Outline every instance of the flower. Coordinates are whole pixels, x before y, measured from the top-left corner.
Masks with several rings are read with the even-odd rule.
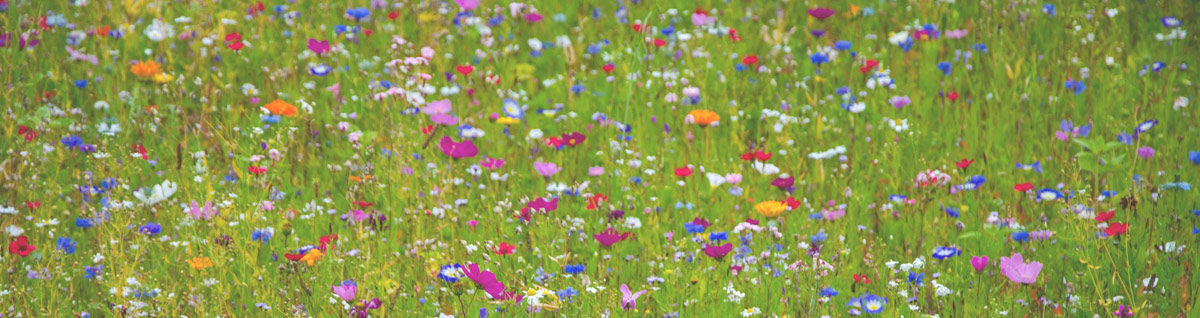
[[[437,277],[449,283],[453,283],[458,282],[459,278],[463,277],[463,269],[462,265],[458,264],[448,264],[440,267]]]
[[[978,272],[979,271],[983,271],[986,267],[988,265],[989,259],[987,256],[976,256],[971,258],[970,263],[974,269]]]
[[[187,260],[187,262],[191,268],[198,270],[202,270],[214,265],[209,257],[197,257]]]
[[[604,231],[600,233],[593,235],[593,238],[597,241],[603,246],[607,247],[624,240],[631,234],[627,232],[618,234],[616,230],[610,227]]]
[[[565,265],[564,268],[564,272],[567,274],[578,274],[582,273],[586,270],[586,266],[582,264],[577,264],[579,265]]]
[[[1038,275],[1043,267],[1042,263],[1034,261],[1029,263],[1025,263],[1021,253],[1016,253],[1008,257],[1000,257],[1000,268],[1001,274],[1005,275],[1011,281],[1015,283],[1030,284],[1035,283]]]
[[[74,253],[76,249],[76,242],[68,237],[59,237],[57,240],[57,247],[64,252],[69,255]]]
[[[515,250],[515,246],[510,245],[506,242],[501,242],[494,251],[494,254],[499,255],[509,255],[513,254]]]
[[[964,158],[964,159],[961,160],[955,163],[957,167],[964,170],[968,168],[974,161],[974,160]]]
[[[1034,187],[1032,183],[1026,182],[1027,183],[1023,183],[1014,185],[1014,190],[1018,192],[1025,192],[1032,189]]]
[[[343,300],[348,302],[353,300],[356,296],[357,288],[357,284],[352,280],[344,280],[339,285],[335,285],[331,287],[333,293],[337,296]]]
[[[281,100],[277,99],[263,106],[263,108],[273,114],[288,117],[295,116],[298,112],[295,106]]]
[[[620,289],[622,293],[621,308],[625,310],[629,310],[636,309],[636,300],[641,296],[646,293],[646,290],[642,290],[635,293],[631,292],[626,284],[622,284]]]
[[[313,266],[317,260],[324,256],[324,252],[321,249],[315,248],[309,250],[302,256],[297,260],[301,262],[305,262],[309,266]]]
[[[307,48],[314,53],[318,55],[331,52],[330,44],[328,40],[322,41],[314,38],[310,38],[307,44]]]
[[[138,232],[149,236],[153,236],[159,234],[163,228],[157,223],[149,222],[139,228]]]
[[[768,200],[759,203],[755,205],[755,210],[765,217],[770,218],[774,218],[780,215],[788,208],[786,204],[780,201]]]
[[[696,124],[702,126],[718,126],[719,124],[720,116],[714,112],[707,110],[692,110],[685,118],[685,123],[690,124]]]
[[[1200,151],[1189,151],[1188,156],[1189,161],[1196,165],[1200,165]]]
[[[1104,232],[1110,237],[1116,237],[1126,233],[1128,227],[1128,223],[1113,223],[1108,225]]]
[[[1045,188],[1038,191],[1037,194],[1038,199],[1048,201],[1052,200],[1056,200],[1064,198],[1065,196],[1064,194],[1054,189],[1049,188]]]
[[[35,246],[28,244],[28,239],[25,235],[21,235],[16,237],[16,239],[9,244],[9,252],[23,257],[26,257],[37,248]]]
[[[134,64],[130,66],[130,70],[133,74],[142,79],[150,79],[162,73],[161,67],[159,63],[152,61],[148,60]]]
[[[1148,146],[1143,146],[1137,150],[1137,155],[1145,159],[1149,159],[1153,157],[1155,153],[1154,149]]]
[[[1029,164],[1016,163],[1016,168],[1028,171],[1029,170],[1033,170],[1039,173],[1042,173],[1042,168],[1040,164],[1040,159],[1039,161],[1035,161],[1035,163]]]
[[[932,254],[932,258],[933,257],[940,260],[944,260],[961,254],[961,250],[957,248],[951,247],[942,247],[937,247]]]
[[[852,308],[852,314],[859,309],[868,313],[875,314],[881,313],[887,303],[887,299],[873,294],[868,293],[861,297],[852,298],[846,305]]]
[[[478,154],[478,150],[473,141],[469,140],[465,140],[461,142],[455,142],[450,136],[443,136],[439,143],[439,150],[444,154],[451,157],[453,159],[458,159],[474,157]]]
[[[556,174],[562,170],[561,168],[554,163],[534,162],[534,167],[537,172],[544,177],[549,177]]]
[[[818,8],[809,9],[807,12],[810,16],[819,20],[823,20],[834,15],[836,12],[835,10],[827,8],[817,7]]]
[[[704,248],[704,253],[710,257],[715,259],[719,259],[731,252],[733,247],[731,243],[727,243],[720,245],[706,245]]]

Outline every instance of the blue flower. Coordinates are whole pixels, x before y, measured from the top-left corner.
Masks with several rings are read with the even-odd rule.
[[[1075,95],[1079,95],[1086,89],[1086,85],[1081,81],[1076,81],[1068,78],[1064,85],[1067,90],[1072,90]]]
[[[952,66],[951,62],[945,61],[944,61],[937,64],[937,68],[943,72],[943,74],[947,76],[951,74]]]
[[[1151,119],[1143,122],[1138,125],[1135,130],[1134,138],[1137,138],[1138,134],[1144,133],[1148,132],[1151,128],[1155,127],[1158,123],[1157,119]]]
[[[916,286],[922,286],[923,284],[924,273],[922,273],[918,274],[910,271],[907,278],[909,283]]]
[[[577,265],[566,265],[564,268],[564,272],[567,274],[577,274],[582,273],[584,272],[586,268],[584,264],[581,264]]]
[[[857,308],[861,308],[865,312],[874,314],[881,313],[887,303],[887,299],[879,296],[868,293],[861,297],[854,298],[846,305]]]
[[[697,234],[702,233],[706,230],[704,226],[699,225],[689,222],[684,224],[685,228],[685,230],[690,234]]]
[[[1052,4],[1045,4],[1042,8],[1043,13],[1044,13],[1052,17],[1056,15],[1056,10],[1054,5]]]
[[[819,296],[822,297],[833,297],[839,294],[838,293],[833,287],[824,287],[820,292]]]
[[[464,276],[463,270],[463,266],[459,264],[449,264],[441,266],[439,271],[438,278],[449,283],[454,283],[458,281],[460,277]]]
[[[1182,23],[1174,16],[1166,16],[1161,19],[1161,22],[1164,27],[1171,28],[1179,27]]]
[[[914,44],[913,37],[909,37],[903,42],[898,43],[898,45],[903,51],[908,52],[910,51]]]
[[[1011,237],[1013,241],[1018,242],[1028,242],[1030,238],[1030,233],[1026,231],[1023,230],[1012,233]]]
[[[524,111],[521,106],[516,100],[505,98],[503,101],[503,111],[506,116],[516,119],[520,119],[524,117]]]
[[[569,301],[573,299],[573,297],[577,296],[579,292],[570,287],[564,288],[566,289],[560,290],[557,294],[560,299],[565,299]],[[481,318],[487,315],[481,311]]]
[[[828,56],[823,53],[819,52],[815,53],[810,56],[810,60],[812,64],[819,66],[822,64],[829,62],[829,60]]]
[[[957,248],[951,247],[939,246],[933,252],[931,256],[939,260],[944,260],[956,256],[961,255],[961,250]]]
[[[1162,70],[1166,65],[1165,63],[1160,61],[1156,61],[1151,64],[1151,70],[1155,72],[1158,72]]]
[[[90,219],[82,218],[77,218],[75,222],[76,226],[82,229],[86,229],[91,227],[95,225],[94,224]]]
[[[351,18],[355,20],[361,20],[370,16],[370,10],[364,7],[359,8],[349,9],[345,12],[347,17]]]
[[[69,149],[73,149],[80,148],[83,144],[82,138],[75,135],[71,135],[61,140],[61,143]]]
[[[278,124],[281,120],[281,116],[279,115],[262,115],[261,117],[261,121],[270,124]]]
[[[76,242],[68,237],[59,237],[57,240],[57,245],[58,249],[63,250],[67,254],[73,254],[76,249]]]
[[[582,92],[586,91],[586,87],[582,84],[576,84],[572,86],[571,85],[570,90],[571,92],[577,95],[582,93]]]
[[[1064,198],[1064,194],[1054,189],[1049,188],[1045,188],[1038,191],[1037,194],[1037,198],[1041,200],[1056,200]]]
[[[103,268],[103,267],[102,263],[101,265],[93,266],[89,266],[85,267],[85,279],[92,279],[100,275],[101,272]]]
[[[138,232],[150,236],[154,236],[159,234],[163,230],[160,224],[152,222],[149,222],[139,228]]]
[[[847,50],[851,49],[852,45],[852,42],[845,40],[840,40],[836,42],[835,41],[834,48],[837,50]]]
[[[675,32],[673,25],[669,26],[667,26],[667,27],[660,30],[660,33],[665,36],[669,36]]]
[[[890,196],[889,195],[889,200],[896,203],[903,203],[907,198],[906,196],[898,194],[894,194]]]
[[[820,243],[827,239],[828,237],[827,233],[822,229],[821,228],[817,234],[810,236],[810,241],[814,244]]]
[[[78,88],[86,88],[87,84],[88,86],[88,81],[85,79],[75,80],[75,86]]]
[[[959,218],[960,214],[958,210],[952,207],[948,207],[944,208],[944,210],[947,214],[949,216],[955,218]]]
[[[332,67],[326,66],[328,65],[320,64],[322,65],[318,65],[310,67],[310,72],[312,75],[321,76],[325,76],[329,74],[332,70]]]
[[[716,242],[724,241],[728,240],[728,237],[727,232],[714,232],[709,235],[709,240]]]
[[[735,65],[735,71],[742,72],[747,70],[748,68],[747,66],[741,63],[739,63]]]
[[[1200,151],[1189,151],[1188,158],[1192,163],[1196,165],[1200,165]]]
[[[269,230],[257,229],[252,232],[251,237],[252,241],[260,241],[265,244],[269,242],[273,235],[273,231]]]
[[[1124,132],[1122,132],[1118,135],[1117,140],[1119,142],[1128,145],[1133,145],[1134,137]]]
[[[1042,173],[1042,168],[1040,164],[1040,159],[1039,161],[1035,161],[1035,163],[1029,164],[1016,163],[1016,168],[1028,171],[1029,170],[1033,170],[1039,173]]]

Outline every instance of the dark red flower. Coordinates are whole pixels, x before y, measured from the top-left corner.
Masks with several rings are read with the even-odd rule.
[[[717,259],[721,258],[728,254],[732,249],[732,243],[726,243],[722,245],[709,245],[704,247],[704,253],[710,257]]]
[[[956,91],[952,91],[946,94],[946,98],[950,100],[951,101],[955,101],[959,96],[959,95]]]
[[[41,202],[37,201],[30,201],[26,202],[26,204],[29,209],[35,209],[41,206]]]
[[[784,203],[788,205],[790,209],[795,210],[801,203],[800,201],[796,200],[792,197],[789,197],[785,199]]]
[[[330,235],[322,236],[320,239],[320,248],[322,251],[326,251],[327,247],[331,248],[335,248],[336,246],[332,244],[338,240],[338,234],[332,234]]]
[[[611,73],[615,68],[615,65],[611,63],[609,63],[602,66],[602,70],[607,73]]]
[[[286,253],[285,256],[285,258],[291,261],[299,261],[305,255],[301,254],[296,254]]]
[[[359,200],[361,201],[356,201],[355,204],[362,208],[368,208],[372,206],[372,203],[366,202],[367,201],[363,201]]]
[[[578,132],[573,132],[571,133],[563,134],[562,138],[564,141],[565,145],[573,147],[582,144],[586,140],[586,136],[582,133]]]
[[[388,13],[387,18],[393,20],[397,19],[400,15],[401,14],[397,11],[392,11]]]

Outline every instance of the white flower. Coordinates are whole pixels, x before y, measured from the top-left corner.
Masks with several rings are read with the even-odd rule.
[[[18,211],[13,207],[4,206],[0,206],[0,214],[16,214]]]
[[[752,163],[752,167],[764,175],[772,175],[780,172],[780,169],[776,165],[768,163],[758,162],[760,161],[756,161]]]
[[[629,217],[625,219],[624,226],[631,229],[637,229],[641,227],[642,223],[640,219],[636,217]]]
[[[161,20],[155,19],[144,31],[145,36],[152,41],[157,42],[167,38],[174,37],[175,33],[174,29],[172,25]]]
[[[105,101],[96,101],[93,106],[97,109],[100,110],[104,110],[109,108],[109,104]]]
[[[161,184],[156,185],[152,188],[142,188],[134,192],[134,196],[140,201],[148,205],[153,205],[165,200],[174,194],[178,188],[178,185],[168,180],[164,180]]]
[[[542,130],[538,129],[534,129],[529,131],[528,136],[529,139],[540,139],[544,136]]]
[[[21,228],[14,225],[9,225],[6,229],[7,234],[11,237],[16,237],[22,235],[25,231]]]
[[[895,120],[885,118],[889,126],[898,133],[908,129],[909,127],[907,119],[893,119]]]
[[[1117,8],[1111,8],[1106,10],[1106,15],[1111,18],[1118,14],[1118,12],[1119,12]]]
[[[741,314],[743,317],[749,317],[757,315],[761,313],[761,312],[760,308],[756,307],[751,307],[753,308],[748,308],[744,310]]]
[[[812,159],[820,160],[832,158],[846,152],[845,146],[838,146],[821,152],[817,152],[809,153],[808,157]]]
[[[1176,111],[1186,107],[1189,103],[1189,99],[1190,98],[1181,96],[1176,99],[1175,100],[1173,106]]]

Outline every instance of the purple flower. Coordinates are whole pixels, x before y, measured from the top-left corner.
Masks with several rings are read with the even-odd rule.
[[[1152,148],[1148,146],[1143,146],[1137,150],[1137,155],[1143,158],[1148,159],[1152,158],[1154,156],[1155,150]]]
[[[713,258],[719,259],[726,255],[732,251],[732,243],[726,243],[722,245],[708,245],[704,247],[704,253],[709,256]]]
[[[1174,16],[1166,16],[1161,19],[1161,22],[1164,27],[1171,28],[1179,27],[1182,23]]]
[[[343,300],[348,302],[353,300],[356,296],[357,288],[357,284],[352,280],[345,280],[338,285],[332,286],[332,292]]]

